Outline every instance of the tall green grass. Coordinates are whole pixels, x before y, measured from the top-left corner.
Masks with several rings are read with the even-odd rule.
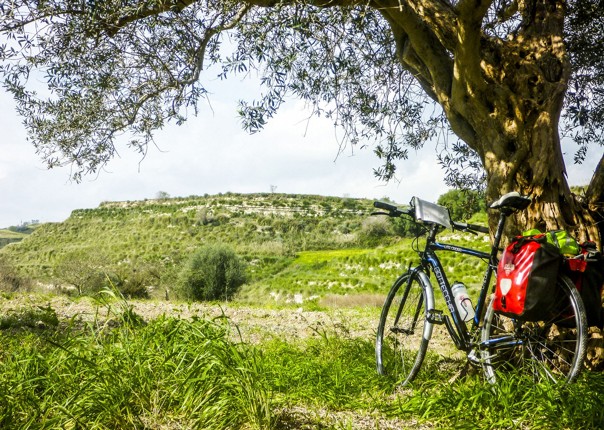
[[[604,374],[585,372],[580,381],[570,386],[562,387],[546,383],[535,384],[532,380],[511,375],[495,387],[487,383],[478,369],[470,368],[465,376],[461,376],[466,362],[462,359],[453,359],[439,355],[438,351],[430,350],[425,369],[420,373],[421,377],[405,389],[398,388],[392,378],[378,376],[375,371],[373,339],[354,339],[336,330],[328,332],[318,332],[316,337],[295,343],[277,340],[264,344],[262,376],[274,394],[274,404],[280,408],[304,405],[312,410],[355,411],[359,417],[357,424],[349,424],[353,429],[367,416],[381,417],[387,422],[396,422],[404,428],[415,428],[422,423],[426,428],[463,429],[471,428],[480,429],[595,429],[604,426]],[[347,428],[342,424],[330,426],[319,420],[314,422],[315,428]]]
[[[272,427],[269,390],[260,383],[258,354],[255,349],[239,341],[234,341],[230,326],[224,318],[213,320],[196,319],[186,320],[164,317],[145,323],[134,315],[130,306],[118,306],[111,308],[115,317],[103,323],[81,328],[73,326],[41,331],[15,330],[0,333],[0,428],[54,429],[59,428],[112,429],[158,428],[165,425],[187,428],[221,429],[238,428],[264,429]]]
[[[162,317],[144,322],[128,303],[107,292],[99,304],[110,312],[109,318],[82,325],[74,321],[59,321],[58,325],[33,326],[17,322],[40,316],[23,309],[22,318],[0,332],[0,428],[13,429],[149,429],[154,428],[229,429],[323,429],[367,428],[367,416],[374,420],[371,428],[415,428],[420,425],[427,428],[528,429],[595,429],[604,426],[604,376],[600,373],[585,372],[578,382],[568,387],[559,387],[510,376],[495,387],[486,383],[478,371],[471,371],[464,377],[458,377],[465,360],[441,355],[438,344],[434,342],[419,377],[408,387],[400,390],[392,378],[378,376],[375,371],[373,338],[354,338],[343,324],[313,326],[313,336],[297,339],[265,338],[259,346],[243,343],[236,327],[223,317],[211,320]],[[53,314],[47,309],[42,314]]]
[[[600,373],[590,373],[586,372],[578,383],[568,386],[556,386],[546,382],[537,384],[527,378],[519,378],[512,375],[499,382],[497,386],[490,386],[478,376],[469,377],[451,384],[445,383],[437,377],[428,382],[424,382],[414,390],[413,395],[402,397],[398,412],[409,411],[437,428],[466,429],[470,426],[474,429],[595,429],[604,426],[604,412],[601,405],[604,400],[604,376]]]

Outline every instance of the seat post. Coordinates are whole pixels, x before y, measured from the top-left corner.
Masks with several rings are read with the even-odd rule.
[[[514,212],[506,208],[502,208],[500,212],[500,216],[495,234],[493,245],[492,257],[497,255],[502,236],[503,236],[504,229],[507,217]]]
[[[500,243],[503,233],[507,216],[513,212],[509,209],[501,208],[500,215],[495,235],[493,244],[491,248],[491,252],[489,260],[489,266],[486,272],[483,282],[483,286],[480,293],[477,304],[477,311],[474,320],[474,325],[478,326],[480,322],[479,319],[479,314],[482,314],[482,309],[486,302],[487,295],[489,291],[488,285],[490,285],[493,274],[496,270],[497,257]]]

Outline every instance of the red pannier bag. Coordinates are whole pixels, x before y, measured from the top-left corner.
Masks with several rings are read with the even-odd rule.
[[[495,291],[493,306],[495,311],[507,316],[527,321],[538,321],[548,319],[557,308],[555,301],[557,296],[555,292],[557,278],[560,268],[562,257],[557,247],[547,242],[546,235],[537,235],[533,236],[517,236],[504,251],[497,270],[497,283]]]
[[[602,293],[604,286],[604,260],[601,253],[597,251],[595,243],[591,242],[587,242],[581,245],[581,254],[577,257],[566,259],[564,266],[565,272],[575,284],[580,293],[585,308],[588,325],[597,327],[604,328],[604,311],[602,307]]]

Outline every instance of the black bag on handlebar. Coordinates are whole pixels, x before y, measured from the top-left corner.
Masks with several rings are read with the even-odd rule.
[[[546,235],[537,235],[535,236],[520,236],[515,238],[504,251],[497,270],[497,283],[493,305],[495,311],[507,316],[528,321],[537,321],[547,319],[556,308],[555,300],[557,296],[554,292],[562,258],[558,248],[547,242]]]

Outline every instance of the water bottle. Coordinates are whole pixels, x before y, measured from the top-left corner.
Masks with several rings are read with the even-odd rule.
[[[454,300],[461,318],[466,322],[471,320],[474,318],[475,312],[471,300],[469,296],[466,288],[464,284],[460,282],[455,282],[451,287],[454,298]]]

